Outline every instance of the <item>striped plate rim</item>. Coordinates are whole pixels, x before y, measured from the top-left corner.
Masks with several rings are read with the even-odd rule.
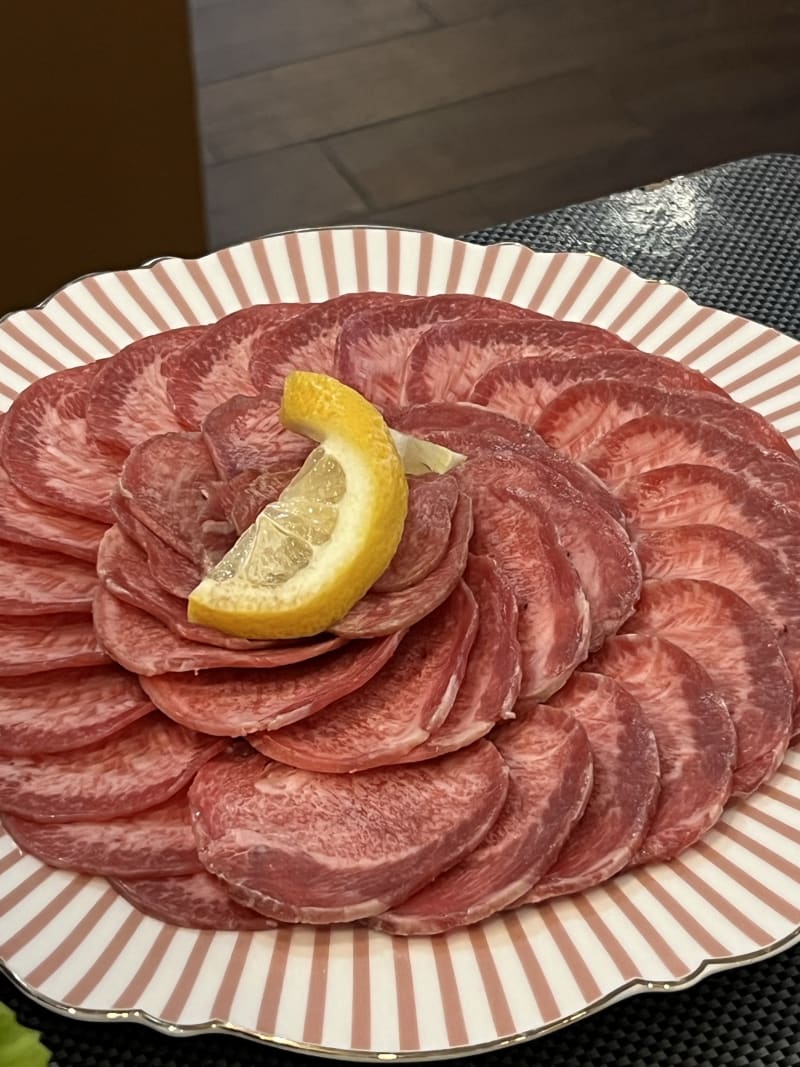
[[[792,752],[766,788],[729,808],[717,828],[676,863],[630,872],[588,893],[496,917],[475,927],[434,938],[396,939],[363,928],[297,929],[235,934],[179,930],[140,916],[103,881],[48,868],[18,851],[6,834],[0,835],[0,904],[6,917],[0,940],[0,962],[28,994],[50,1008],[81,1018],[143,1022],[169,1034],[226,1031],[312,1053],[355,1059],[437,1059],[497,1048],[542,1035],[639,991],[683,989],[712,972],[767,956],[800,940],[799,867],[788,858],[800,842],[800,753]],[[313,299],[370,288],[412,293],[458,291],[498,297],[563,318],[602,325],[643,348],[698,368],[774,422],[796,448],[800,440],[800,343],[744,318],[698,305],[676,287],[644,278],[594,253],[539,253],[510,241],[482,247],[422,231],[380,227],[331,227],[287,232],[235,246],[196,260],[161,258],[134,270],[88,275],[64,286],[35,309],[12,313],[0,322],[0,408],[32,380],[57,368],[87,363],[155,330],[213,320],[250,302]]]

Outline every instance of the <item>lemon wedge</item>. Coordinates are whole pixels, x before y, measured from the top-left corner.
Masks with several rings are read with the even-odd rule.
[[[280,416],[286,427],[321,443],[277,500],[264,508],[255,521],[189,596],[188,620],[237,636],[253,638],[298,638],[321,633],[346,614],[380,576],[392,560],[401,538],[407,512],[408,490],[403,461],[379,411],[354,390],[326,375],[296,370],[286,378]]]
[[[447,473],[465,461],[467,457],[443,446],[390,429],[389,433],[403,462],[405,473],[413,475],[423,475],[431,473],[442,474]]]

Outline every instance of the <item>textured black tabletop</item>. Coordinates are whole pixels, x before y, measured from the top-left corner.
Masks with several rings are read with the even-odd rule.
[[[625,193],[506,224],[468,235],[473,242],[517,241],[545,251],[595,251],[624,264],[643,276],[667,280],[686,290],[697,302],[741,314],[800,338],[800,156],[772,155],[752,158],[672,180],[657,187]],[[664,1067],[800,1065],[800,945],[773,958],[708,977],[692,989],[677,993],[640,995],[535,1042],[461,1061],[493,1067]],[[16,1010],[22,1022],[40,1029],[58,1067],[249,1067],[269,1063],[287,1066],[320,1061],[231,1036],[170,1038],[133,1024],[90,1024],[54,1015],[29,1000],[0,975],[0,998]]]

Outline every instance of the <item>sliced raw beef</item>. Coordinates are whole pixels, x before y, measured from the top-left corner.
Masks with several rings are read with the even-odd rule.
[[[257,393],[274,387],[282,391],[285,377],[292,370],[314,371],[331,374],[333,370],[335,346],[341,329],[348,316],[383,306],[404,301],[409,298],[395,294],[375,292],[345,294],[311,306],[304,311],[265,336],[250,358],[249,371]]]
[[[624,514],[616,499],[593,473],[550,447],[533,430],[514,420],[476,405],[461,403],[430,403],[392,411],[387,417],[394,429],[427,439],[473,458],[492,454],[498,451],[512,449],[548,465],[594,502],[619,521],[623,521]]]
[[[226,667],[274,667],[303,662],[340,646],[344,643],[341,639],[328,636],[302,643],[288,643],[255,650],[214,647],[185,639],[170,631],[163,623],[141,610],[119,599],[103,587],[96,594],[94,605],[94,622],[101,644],[117,662],[145,678],[170,672],[189,672]]]
[[[635,384],[619,379],[608,379],[600,381],[585,381],[563,390],[542,412],[535,424],[536,431],[552,446],[564,452],[573,459],[581,459],[601,437],[622,424],[645,415],[658,414],[693,420],[723,429],[764,449],[778,451],[794,457],[791,446],[761,415],[726,398],[703,392],[682,392]]]
[[[489,457],[470,461],[455,472],[463,488],[474,498],[482,494],[486,487],[504,490],[523,502],[529,501],[545,512],[554,525],[561,545],[578,576],[589,606],[590,626],[589,650],[600,647],[605,637],[616,632],[633,611],[641,585],[641,569],[629,538],[622,526],[603,509],[577,490],[550,466],[512,452],[498,452]]]
[[[190,731],[153,711],[108,738],[65,753],[50,753],[37,756],[9,756],[0,761],[0,812],[15,814],[37,822],[79,822],[110,819],[139,812],[163,802],[187,785],[201,765],[224,749],[225,742]]]
[[[458,500],[458,483],[452,475],[432,475],[409,478],[408,509],[402,537],[395,554],[388,568],[372,587],[372,592],[379,593],[399,592],[420,582],[441,564],[447,552],[453,516]]]
[[[660,791],[660,769],[656,738],[640,706],[624,688],[610,678],[578,670],[551,702],[574,716],[586,731],[593,758],[593,786],[584,814],[570,834],[556,861],[519,903],[533,903],[553,897],[582,891],[601,883],[626,867],[643,842],[654,814]]]
[[[395,763],[426,739],[448,716],[462,680],[477,630],[478,614],[476,600],[463,580],[444,604],[410,629],[389,662],[365,685],[327,707],[324,711],[276,731],[260,733],[248,739],[257,750],[279,762],[307,770],[334,773],[352,772]]]
[[[225,483],[221,483],[216,495],[217,505],[228,517],[239,535],[253,524],[266,505],[275,501],[299,471],[300,467],[287,467],[279,465],[265,473],[245,472]]]
[[[630,349],[612,349],[598,354],[572,358],[554,357],[525,358],[502,363],[489,370],[475,385],[469,398],[474,403],[481,404],[534,426],[545,407],[566,388],[584,381],[594,381],[612,378],[624,380],[632,384],[687,391],[710,392],[731,400],[724,391],[703,375],[669,358],[646,354]]]
[[[46,550],[58,551],[75,558],[91,562],[95,560],[100,540],[107,528],[107,524],[81,516],[58,510],[28,496],[19,490],[10,479],[4,467],[0,464],[0,537],[12,542]]]
[[[333,368],[333,376],[353,387],[376,405],[403,401],[405,371],[409,355],[418,338],[433,324],[471,317],[510,319],[539,317],[531,311],[494,299],[464,294],[441,294],[436,296],[412,298],[378,309],[352,315],[343,324],[336,346]]]
[[[116,518],[116,524],[130,540],[135,542],[146,555],[148,567],[155,582],[167,593],[177,598],[185,600],[202,579],[205,572],[205,568],[181,555],[164,542],[146,526],[130,513],[126,499],[116,490],[112,495],[112,505]]]
[[[105,361],[56,372],[31,384],[18,396],[5,416],[0,444],[0,458],[12,482],[26,495],[49,506],[105,523],[114,522],[109,505],[109,496],[118,479],[122,463],[122,453],[93,441],[89,435],[85,415],[90,389]]]
[[[528,493],[523,496],[483,481],[474,487],[475,532],[472,544],[473,552],[494,558],[514,589],[519,609],[518,636],[521,649],[522,681],[520,695],[544,699],[561,686],[587,654],[590,630],[589,607],[577,574],[560,543],[553,521]]]
[[[253,395],[256,391],[249,374],[250,359],[264,345],[271,331],[304,310],[305,304],[257,305],[232,313],[205,329],[200,337],[166,362],[163,369],[170,403],[180,424],[187,429],[199,429],[206,415],[219,404],[237,394]]]
[[[737,751],[732,788],[733,795],[748,796],[777,768],[786,752],[791,731],[794,696],[791,676],[776,639],[768,623],[742,599],[730,590],[709,581],[689,579],[668,579],[645,581],[637,611],[626,625],[626,631],[663,637],[686,651],[705,669],[726,704],[736,730]]]
[[[466,400],[479,379],[497,364],[528,357],[603,355],[610,351],[626,348],[639,352],[620,338],[597,327],[579,323],[559,321],[545,316],[531,316],[518,321],[472,318],[433,326],[420,337],[409,356],[406,377],[406,399],[413,404],[435,400]]]
[[[343,648],[333,650],[310,667],[305,662],[271,669],[207,669],[195,674],[175,673],[141,679],[143,687],[155,704],[171,718],[187,726],[218,736],[239,736],[282,727],[311,715],[367,683],[388,662],[404,635],[400,633],[377,641],[352,642]]]
[[[618,487],[617,494],[629,518],[630,527],[637,534],[696,523],[716,525],[750,538],[776,554],[782,563],[794,573],[800,572],[800,519],[762,491],[752,488],[741,476],[704,466],[679,464],[652,470],[626,480]]]
[[[233,896],[262,913],[283,921],[319,923],[344,922],[376,915],[404,899],[472,851],[490,829],[503,806],[508,786],[508,770],[497,750],[488,741],[480,741],[466,749],[427,763],[341,775],[317,774],[283,766],[255,753],[223,756],[201,769],[190,790],[190,804],[196,813],[194,826],[200,857],[208,869],[226,881]]]
[[[122,897],[141,912],[162,922],[184,927],[222,931],[247,931],[268,929],[275,926],[274,922],[234,901],[221,881],[207,872],[174,877],[139,879],[111,879],[111,884]]]
[[[57,553],[0,541],[0,613],[30,615],[52,612],[89,612],[97,580],[95,569],[89,563]]]
[[[237,496],[262,476],[256,470],[246,470],[228,480],[219,480],[208,488],[208,505],[211,512],[215,515],[223,516],[230,519],[230,514]],[[268,473],[267,477],[272,477]]]
[[[541,444],[541,440],[533,430],[514,419],[476,404],[465,402],[428,402],[399,407],[386,407],[386,418],[393,428],[420,437],[435,439],[435,434],[467,432],[493,438],[500,438],[508,445],[524,444],[533,439]]]
[[[639,703],[656,737],[660,766],[661,788],[655,813],[641,847],[631,861],[631,865],[652,861],[673,859],[702,836],[717,821],[730,795],[737,740],[725,703],[705,670],[679,647],[661,638],[636,635],[610,637],[603,649],[589,660],[585,669],[616,679]]]
[[[416,762],[463,748],[487,734],[496,723],[512,717],[521,682],[520,650],[517,638],[518,611],[513,589],[501,570],[490,557],[470,556],[464,578],[478,604],[478,628],[470,653],[466,671],[453,705],[446,719],[425,742],[410,751],[402,762]]]
[[[141,688],[136,677],[114,664],[102,666],[30,674],[0,679],[0,754],[23,755],[71,750],[107,737],[150,712],[154,707]]]
[[[31,616],[0,616],[0,677],[23,675],[52,671],[68,667],[87,667],[109,662],[108,658],[95,632],[91,615],[60,613]]]
[[[770,494],[790,510],[800,514],[800,465],[782,453],[764,450],[746,440],[705,422],[661,415],[649,415],[625,423],[601,437],[583,458],[583,462],[613,489],[630,477],[660,467],[684,463],[708,466],[739,474],[750,484]]]
[[[382,636],[406,629],[423,618],[445,601],[455,588],[466,567],[469,544],[473,529],[471,502],[465,494],[460,494],[453,517],[447,552],[439,565],[417,584],[395,593],[368,593],[331,629],[340,636],[351,638]]]
[[[172,632],[187,640],[227,649],[252,650],[273,646],[275,642],[251,641],[234,637],[213,629],[188,622],[186,601],[165,592],[154,579],[148,565],[147,558],[137,545],[120,530],[118,525],[110,528],[103,540],[98,557],[97,572],[106,588],[117,598],[149,614],[166,625]]]
[[[233,544],[236,535],[231,524],[215,520],[210,514],[208,504],[209,489],[220,479],[202,436],[194,433],[169,433],[150,438],[132,451],[123,468],[120,479],[120,489],[127,511],[176,552],[206,569],[221,558]]]
[[[3,815],[3,825],[19,846],[52,867],[76,870],[84,873],[112,878],[158,878],[191,874],[204,870],[197,854],[191,822],[186,788],[156,807],[131,815],[111,820],[62,823],[39,823],[11,815]]]
[[[282,466],[299,467],[316,444],[307,438],[287,430],[282,424],[279,417],[281,394],[276,390],[271,390],[259,396],[235,396],[221,404],[207,415],[202,426],[203,436],[219,475],[224,479],[230,479],[248,470],[261,472]]]
[[[511,772],[507,796],[497,821],[471,854],[403,902],[372,920],[369,924],[389,934],[433,934],[475,923],[516,902],[552,863],[584,809],[592,786],[592,755],[583,726],[563,710],[541,706],[498,728],[491,737]]]
[[[89,434],[93,439],[127,452],[151,435],[184,429],[172,410],[167,393],[167,383],[164,373],[164,361],[198,340],[205,332],[206,327],[186,327],[167,331],[135,341],[105,362],[91,385],[86,412]]]
[[[793,730],[800,733],[800,583],[793,573],[780,564],[774,552],[741,535],[717,526],[697,524],[670,528],[644,535],[637,542],[637,550],[645,577],[653,579],[678,578],[704,579],[726,587],[741,597],[770,624],[792,674],[796,701]]]

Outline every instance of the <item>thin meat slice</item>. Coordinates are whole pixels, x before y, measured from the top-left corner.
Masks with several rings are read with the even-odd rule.
[[[282,390],[285,377],[291,370],[304,370],[332,374],[335,349],[340,330],[349,316],[376,308],[404,301],[409,298],[395,294],[375,292],[345,294],[310,306],[300,314],[271,332],[251,355],[249,369],[256,393],[273,388]]]
[[[443,603],[456,587],[466,567],[470,539],[473,531],[472,506],[468,495],[460,493],[453,517],[447,551],[440,564],[417,584],[397,592],[387,593],[368,592],[332,629],[334,633],[347,638],[374,637],[383,636],[407,629]]]
[[[232,523],[217,520],[210,512],[208,505],[209,489],[217,482],[219,477],[202,436],[194,433],[168,433],[149,438],[131,452],[122,470],[120,478],[120,494],[129,513],[176,552],[207,570],[226,553],[236,539]]]
[[[409,477],[408,509],[402,537],[390,565],[373,585],[371,591],[377,593],[399,592],[420,582],[441,564],[447,552],[452,524],[452,519],[458,500],[458,483],[451,474]]]
[[[225,880],[236,899],[275,919],[290,922],[328,923],[350,921],[381,913],[401,901],[471,852],[491,828],[503,805],[508,787],[508,769],[496,748],[485,740],[433,762],[341,775],[320,774],[283,766],[255,753],[223,756],[202,767],[190,790],[199,854],[207,868]]]
[[[274,642],[254,641],[233,637],[211,628],[188,622],[186,602],[162,589],[152,576],[146,557],[137,544],[129,538],[115,525],[109,529],[101,544],[97,566],[97,573],[107,590],[119,599],[151,615],[178,636],[186,640],[227,649],[254,650],[272,646]]]
[[[503,439],[506,444],[524,444],[531,440],[542,441],[531,428],[512,418],[473,403],[441,401],[412,404],[405,406],[388,406],[385,410],[387,420],[393,428],[413,435],[427,438],[434,434],[468,432]]]
[[[246,470],[228,480],[219,480],[208,488],[208,503],[211,513],[231,519],[231,512],[238,495],[256,481],[261,475],[255,470]]]
[[[730,399],[724,391],[705,376],[672,359],[655,355],[649,355],[629,349],[611,349],[596,354],[567,358],[556,356],[516,359],[496,365],[477,381],[469,398],[473,403],[482,404],[533,426],[545,407],[566,388],[584,381],[594,381],[611,378],[624,380],[632,384],[687,391],[708,392]]]
[[[96,594],[94,604],[94,621],[99,641],[115,661],[144,678],[171,672],[190,672],[226,667],[275,667],[303,662],[337,648],[344,643],[342,639],[325,635],[318,639],[300,643],[285,643],[260,649],[233,649],[201,644],[175,634],[153,616],[119,599],[102,586]]]
[[[724,701],[705,670],[692,657],[667,640],[651,636],[623,635],[608,639],[603,649],[588,661],[585,669],[613,678],[627,690],[640,705],[656,737],[660,765],[661,788],[656,809],[645,839],[629,865],[675,858],[698,839],[717,821],[730,795],[737,739]]]
[[[95,632],[91,615],[63,613],[29,616],[0,616],[0,677],[24,675],[53,671],[68,667],[88,667],[107,663],[109,658]]]
[[[654,814],[660,791],[660,767],[655,735],[637,701],[619,684],[610,678],[578,670],[561,691],[551,698],[551,703],[573,715],[586,731],[593,758],[593,785],[585,811],[567,839],[555,862],[518,903],[534,903],[554,897],[583,891],[603,882],[627,866],[642,844]]]
[[[159,878],[192,874],[204,870],[197,855],[187,797],[187,789],[183,789],[163,803],[141,812],[111,820],[64,823],[39,823],[13,815],[3,815],[3,825],[18,845],[50,866],[111,878]]]
[[[122,464],[122,453],[96,442],[90,437],[85,416],[91,386],[105,361],[97,362],[53,373],[31,384],[18,396],[5,416],[0,444],[0,458],[13,484],[28,496],[52,508],[56,508],[103,523],[113,522],[109,504],[110,493],[117,481]]]
[[[158,712],[152,712],[109,737],[65,753],[51,753],[35,756],[9,756],[0,761],[0,812],[18,815],[36,822],[66,822],[103,821],[140,812],[163,802],[187,785],[201,765],[223,750],[225,742],[196,733],[172,722]]]
[[[402,402],[408,357],[417,339],[432,325],[441,322],[472,317],[495,317],[499,319],[534,317],[535,313],[502,301],[465,294],[441,294],[428,297],[412,298],[374,310],[351,315],[343,325],[337,341],[333,367],[334,376],[357,390],[374,404]]]
[[[531,714],[523,712],[516,721],[500,726],[491,736],[510,771],[507,799],[496,822],[471,854],[403,902],[370,921],[370,925],[385,932],[400,935],[433,934],[475,923],[516,902],[552,863],[584,809],[592,787],[592,755],[584,729],[576,719],[560,709],[536,707]]]
[[[142,526],[133,522],[118,523],[108,529],[100,545],[96,574],[108,590],[121,600],[153,616],[181,636],[224,647],[249,648],[251,643],[236,638],[237,643],[231,647],[226,643],[227,635],[217,632],[217,638],[213,638],[214,631],[208,630],[208,641],[203,641],[203,635],[207,628],[188,623],[186,617],[187,607],[185,597],[175,595],[164,589],[155,578],[149,564],[147,554],[140,544],[125,532],[124,527],[141,532]],[[197,632],[200,636],[193,636]]]
[[[93,562],[96,557],[99,543],[107,527],[107,523],[59,510],[28,496],[14,485],[4,467],[0,463],[0,536],[7,541],[49,551],[57,551],[74,558]]]
[[[261,472],[280,466],[299,467],[316,444],[307,438],[286,429],[280,419],[281,391],[272,389],[258,396],[235,396],[222,403],[208,414],[202,424],[203,437],[219,474],[223,479],[231,479],[249,470]]]
[[[437,297],[411,297],[395,303],[350,315],[344,322],[336,341],[332,370],[333,376],[355,389],[373,403],[380,405],[401,401],[406,361],[411,348],[418,336],[434,322],[457,316],[464,304],[457,298],[446,295]]]
[[[473,458],[510,448],[549,466],[618,521],[623,521],[624,514],[619,504],[599,478],[581,464],[569,459],[550,447],[529,427],[489,409],[466,403],[432,403],[391,410],[386,416],[393,428],[434,442]]]
[[[222,882],[207,871],[187,875],[140,879],[111,879],[112,887],[136,909],[161,922],[177,926],[218,931],[251,931],[272,928],[276,924],[233,900]]]
[[[791,731],[794,696],[791,676],[777,641],[768,623],[735,593],[710,581],[690,579],[668,579],[645,581],[636,614],[626,623],[626,631],[663,637],[690,654],[706,671],[726,704],[736,731],[737,753],[733,776],[732,794],[742,796],[751,794],[781,763],[787,748]]]
[[[352,772],[395,763],[429,736],[448,717],[465,672],[478,625],[477,602],[463,580],[444,604],[411,629],[387,664],[365,685],[327,707],[324,711],[276,731],[256,734],[248,739],[257,750],[282,763],[308,770],[332,773]]]
[[[125,499],[117,489],[112,495],[112,505],[116,519],[115,525],[144,552],[152,578],[165,592],[176,598],[185,600],[204,577],[205,569],[201,564],[192,561],[174,550],[131,514]]]
[[[723,469],[740,475],[751,485],[768,493],[790,510],[800,515],[800,465],[780,452],[764,450],[746,439],[704,422],[663,415],[648,415],[624,423],[600,438],[582,459],[612,490],[630,477],[659,467],[688,463]]]
[[[262,473],[251,471],[245,472],[225,483],[221,483],[217,496],[219,507],[227,515],[239,535],[252,525],[266,505],[275,501],[292,480],[299,472],[299,467],[288,467],[279,464]]]
[[[687,578],[707,580],[727,588],[742,598],[771,625],[793,678],[796,704],[793,719],[793,734],[800,733],[800,583],[793,573],[781,565],[775,553],[748,538],[718,526],[696,524],[674,527],[646,534],[638,539],[636,546],[645,577],[650,579]]]
[[[419,338],[408,359],[405,396],[410,403],[422,403],[437,400],[466,400],[479,379],[495,366],[503,362],[530,357],[603,355],[610,351],[627,348],[634,352],[638,351],[620,338],[598,327],[579,323],[559,321],[545,316],[535,315],[520,320],[500,321],[493,319],[470,318],[431,327]]]
[[[495,724],[512,717],[521,683],[521,654],[517,636],[518,610],[513,590],[503,572],[491,558],[484,556],[470,556],[464,578],[476,601],[478,609],[478,627],[465,672],[453,705],[447,717],[428,739],[410,751],[401,762],[417,762],[463,748],[489,733]]]
[[[456,471],[461,485],[475,498],[487,486],[505,490],[522,501],[529,500],[545,511],[555,526],[559,541],[579,579],[589,606],[590,618],[589,650],[599,648],[606,636],[616,632],[633,611],[641,585],[641,571],[635,552],[623,527],[603,509],[577,490],[549,465],[509,452],[497,452],[489,457],[471,461]]]
[[[310,669],[307,663],[291,664],[270,670],[258,669],[206,669],[196,674],[172,673],[141,679],[142,686],[155,704],[172,719],[185,725],[218,736],[237,736],[278,729],[314,714],[339,699],[365,685],[392,658],[403,636],[400,632],[382,640],[355,642],[322,656]]]
[[[238,394],[253,395],[256,391],[249,373],[250,360],[265,344],[271,330],[296,316],[306,305],[277,303],[249,307],[233,313],[204,329],[202,334],[180,352],[173,355],[164,363],[163,370],[170,404],[180,425],[191,430],[199,429],[206,415],[219,404]]]
[[[23,755],[71,750],[109,736],[150,712],[154,707],[141,688],[136,677],[115,664],[31,674],[0,679],[0,753],[7,755]]]
[[[551,446],[564,452],[573,459],[581,459],[601,437],[625,422],[653,413],[699,421],[740,436],[761,448],[794,456],[791,447],[781,434],[756,412],[720,396],[703,392],[683,392],[636,384],[620,379],[609,378],[601,381],[584,381],[565,389],[546,406],[535,423],[536,430]]]
[[[167,382],[164,373],[165,361],[199,339],[205,333],[206,327],[186,327],[167,331],[134,341],[104,363],[91,385],[86,411],[86,418],[91,438],[126,453],[151,435],[184,429],[172,410],[167,391]]]
[[[494,558],[514,588],[519,608],[518,637],[522,654],[522,682],[520,695],[543,699],[560,687],[587,653],[590,633],[589,606],[580,580],[561,543],[554,522],[530,493],[521,493],[493,484],[498,471],[482,468],[473,475],[468,464],[459,469],[459,476],[472,494],[476,524],[471,551]]]
[[[800,519],[764,492],[753,488],[740,476],[705,466],[678,464],[652,470],[628,479],[617,488],[617,495],[628,516],[630,528],[637,534],[696,523],[716,525],[749,538],[776,554],[780,561],[793,572],[800,570]]]
[[[32,615],[53,612],[90,612],[97,579],[95,569],[89,563],[58,553],[0,541],[0,613],[15,615]]]

